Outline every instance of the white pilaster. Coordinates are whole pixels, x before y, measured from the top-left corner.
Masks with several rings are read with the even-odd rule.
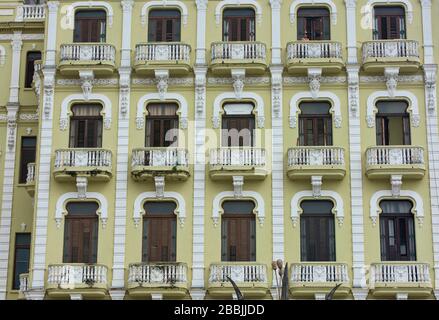
[[[357,63],[357,49],[356,26],[356,4],[357,0],[345,0],[346,10],[346,19],[347,41],[347,54],[348,52],[347,63],[349,64],[353,64]]]
[[[197,24],[196,28],[197,32],[196,36],[197,36],[196,60],[196,64],[206,64],[206,31],[205,33],[206,27],[206,14],[207,10],[208,0],[195,0],[197,8]]]
[[[121,66],[119,69],[120,80],[118,130],[117,152],[116,175],[116,188],[114,222],[114,241],[112,285],[112,290],[120,291],[119,289],[124,288],[125,284],[125,254],[127,202],[128,159],[129,151],[129,121],[130,107],[131,53],[131,29],[132,11],[134,0],[122,0],[121,4],[123,12]]]
[[[21,31],[15,31],[13,37],[11,44],[12,48],[12,69],[10,83],[10,87],[9,104],[18,104],[19,84],[20,69],[21,63],[22,42]]]
[[[280,12],[281,10],[282,0],[268,0],[271,6],[272,18],[271,28],[272,26],[272,64],[281,64],[281,54],[282,50],[281,43],[281,17]]]
[[[432,29],[432,13],[431,11],[432,7],[431,0],[420,0],[421,5],[422,9],[422,18],[423,38],[424,60],[424,64],[435,64],[434,57],[434,52],[432,34],[433,34]]]
[[[33,255],[31,258],[30,270],[31,274],[31,289],[37,292],[44,291],[44,285],[46,262],[47,226],[49,222],[49,207],[50,179],[52,148],[53,118],[54,93],[56,69],[55,64],[57,15],[59,2],[55,1],[49,1],[48,4],[48,33],[46,39],[46,59],[43,71],[43,112],[40,111],[40,121],[39,154],[37,154],[37,161],[38,179],[36,183],[35,214],[33,238]]]

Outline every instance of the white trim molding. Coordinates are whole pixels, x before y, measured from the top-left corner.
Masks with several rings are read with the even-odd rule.
[[[399,4],[404,6],[406,11],[407,21],[408,19],[409,24],[412,24],[413,20],[413,7],[410,1],[411,0],[368,0],[366,6],[372,9],[372,7],[378,4],[380,5]],[[373,10],[371,10],[372,14]]]
[[[329,7],[331,15],[331,23],[334,25],[338,24],[337,23],[337,10],[336,6],[332,0],[296,0],[291,3],[290,8],[290,20],[291,24],[294,24],[296,20],[298,7],[302,6],[317,5],[324,5],[328,7]]]
[[[62,6],[60,10],[61,15],[65,14],[62,20],[62,24],[68,28],[73,29],[74,27],[74,14],[77,9],[86,8],[102,8],[106,10],[108,20],[108,24],[111,28],[113,21],[114,13],[111,4],[105,1],[78,1],[65,6]]]
[[[344,221],[344,205],[343,200],[339,193],[329,190],[321,190],[321,195],[316,199],[321,200],[331,200],[334,205],[332,212],[335,216],[338,222],[339,226],[342,226]],[[295,228],[301,214],[303,210],[300,206],[300,203],[304,200],[315,200],[316,198],[313,194],[313,190],[305,190],[296,193],[292,198],[290,203],[291,209],[291,219]]]
[[[59,197],[56,203],[55,216],[55,220],[57,228],[60,228],[63,217],[68,214],[66,208],[66,204],[71,201],[76,202],[94,202],[91,200],[96,200],[99,204],[99,208],[96,214],[100,217],[101,223],[103,228],[105,228],[108,220],[108,203],[106,198],[103,194],[96,192],[86,192],[86,199],[79,198],[79,194],[76,192],[69,192],[64,194]]]
[[[400,195],[395,199],[406,199],[410,200],[413,204],[412,212],[415,216],[422,227],[424,217],[424,209],[423,200],[421,196],[417,192],[410,190],[400,190]],[[370,200],[370,218],[372,222],[373,226],[375,226],[377,222],[377,218],[382,211],[379,204],[382,200],[386,199],[390,199],[394,200],[395,198],[392,194],[392,190],[379,190],[373,194]]]
[[[156,101],[164,102],[165,101],[174,101],[178,103],[179,107],[176,113],[179,115],[180,129],[187,129],[188,115],[188,104],[186,100],[182,95],[174,93],[165,93],[163,99],[162,98],[159,93],[151,93],[145,95],[140,98],[137,104],[136,123],[136,129],[143,129],[145,121],[145,117],[147,114],[146,110],[146,106],[149,102]]]
[[[182,21],[183,25],[186,25],[188,20],[188,11],[187,7],[184,3],[183,1],[178,1],[163,0],[159,1],[150,1],[144,4],[141,10],[141,20],[142,26],[146,26],[147,24],[148,16],[149,12],[152,7],[165,8],[163,7],[170,8],[177,8],[179,9],[181,13]]]
[[[377,111],[376,104],[377,101],[382,99],[384,100],[389,99],[393,100],[397,99],[401,99],[407,101],[409,105],[407,110],[410,114],[411,125],[414,127],[419,127],[420,123],[420,117],[418,105],[418,100],[416,96],[412,93],[408,91],[402,90],[396,90],[394,97],[391,97],[388,91],[376,91],[369,95],[367,102],[367,112],[366,119],[368,127],[371,128],[375,127],[375,120]]]
[[[290,101],[290,111],[289,120],[290,128],[296,128],[297,125],[298,115],[300,112],[299,103],[303,101],[313,100],[311,101],[323,100],[321,101],[329,100],[332,105],[330,111],[333,115],[333,120],[336,128],[340,128],[342,123],[341,106],[340,100],[337,95],[331,92],[327,91],[319,91],[315,100],[313,97],[313,95],[310,91],[297,93],[293,96]]]
[[[222,13],[225,7],[235,6],[242,6],[247,7],[249,6],[254,8],[256,12],[256,19],[259,25],[261,23],[262,19],[262,8],[258,1],[254,0],[224,0],[219,2],[215,9],[215,16],[216,24],[219,25],[221,20]]]
[[[69,121],[68,122],[69,118],[72,114],[70,108],[73,102],[85,102],[83,94],[72,94],[64,99],[61,106],[61,110],[59,124],[61,130],[67,130]],[[90,94],[87,102],[100,102],[103,104],[103,108],[100,114],[103,116],[105,129],[110,129],[112,120],[112,104],[110,99],[106,96],[102,94]]]
[[[181,228],[183,227],[185,222],[186,214],[186,206],[184,198],[180,193],[174,192],[164,192],[162,197],[157,197],[157,192],[143,192],[137,196],[134,203],[133,220],[136,228],[139,226],[142,216],[145,215],[145,211],[143,208],[144,203],[147,201],[158,201],[156,202],[171,201],[176,202],[177,206],[176,210],[174,212],[177,216],[179,220]]]
[[[223,212],[221,205],[224,200],[255,200],[255,206],[254,212],[259,222],[260,226],[263,226],[264,221],[265,217],[265,203],[263,198],[260,193],[253,191],[242,191],[242,195],[237,198],[234,191],[225,191],[216,195],[213,201],[212,214],[212,219],[215,227],[218,225],[220,216]]]
[[[4,46],[0,45],[0,66],[3,66],[5,64],[6,56],[6,50]]]
[[[213,128],[220,128],[220,123],[221,115],[223,111],[222,107],[225,101],[229,102],[245,102],[246,100],[250,100],[255,103],[254,114],[255,112],[257,123],[257,128],[264,128],[265,123],[264,108],[264,102],[263,98],[259,95],[255,93],[251,92],[242,92],[240,99],[237,99],[234,92],[224,92],[216,97],[214,101],[214,108],[212,118]]]

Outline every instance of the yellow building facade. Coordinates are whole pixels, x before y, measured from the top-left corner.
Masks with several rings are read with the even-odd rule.
[[[246,298],[278,299],[278,280],[271,261],[287,262],[290,299],[322,299],[336,284],[342,284],[334,296],[338,299],[438,299],[439,292],[439,148],[436,75],[439,52],[439,22],[432,18],[439,14],[439,0],[274,0],[32,1],[1,0],[0,11],[0,299],[230,299],[235,297],[228,276],[236,282]]]

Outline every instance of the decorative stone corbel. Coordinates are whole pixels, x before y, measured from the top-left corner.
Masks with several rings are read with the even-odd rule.
[[[436,94],[437,72],[437,67],[428,65],[424,66],[424,80],[427,99],[427,106],[429,111],[431,112],[435,110],[436,106]]]
[[[245,69],[232,69],[231,74],[233,81],[233,86],[236,98],[236,99],[240,99],[242,97],[242,93],[244,88],[245,72]]]
[[[402,175],[391,175],[390,180],[392,196],[395,197],[399,197],[400,195],[401,188],[402,184]]]
[[[158,176],[154,177],[155,186],[156,190],[156,197],[159,198],[163,198],[164,196],[165,178],[164,176]]]
[[[317,99],[320,88],[321,82],[322,69],[320,68],[308,68],[308,78],[311,95],[312,95],[313,99]]]
[[[91,70],[81,70],[80,72],[79,70],[79,75],[84,98],[85,101],[88,101],[93,88],[94,72]]]
[[[130,86],[130,71],[127,72],[125,71],[122,72],[121,70],[119,71],[120,77],[120,82],[119,80],[120,90],[120,112],[123,117],[125,117],[127,113],[128,109],[129,102]]]
[[[323,176],[311,176],[311,180],[312,190],[313,197],[317,198],[321,196],[322,177]]]
[[[397,87],[398,83],[399,67],[386,67],[384,72],[386,83],[387,89],[390,97],[394,97]]]
[[[55,70],[53,69],[45,69],[43,70],[44,78],[44,89],[43,108],[44,114],[46,119],[48,119],[53,105],[54,92],[55,78]]]
[[[198,114],[202,114],[203,112],[205,101],[206,79],[205,72],[201,73],[202,72],[196,72],[195,77],[195,83],[196,103],[196,110]]]
[[[349,72],[348,73],[348,79],[349,99],[349,103],[350,109],[353,115],[356,116],[359,108],[358,104],[359,96],[359,75],[358,71],[351,71]]]
[[[8,132],[8,146],[9,150],[12,150],[14,146],[15,142],[15,135],[16,131],[17,123],[16,117],[10,116],[8,114],[8,120],[7,124]]]
[[[235,198],[239,198],[242,197],[243,186],[244,182],[244,177],[242,176],[235,176],[231,177],[233,178],[234,196]]]
[[[282,73],[280,72],[272,72],[271,82],[272,90],[272,103],[273,113],[275,117],[279,117],[280,115],[281,106],[282,100],[281,102],[282,81]]]
[[[311,176],[312,195],[315,198],[317,198],[321,196],[322,194],[322,176]]]
[[[76,179],[76,185],[79,199],[86,199],[87,197],[86,192],[87,194],[88,178],[84,176],[77,176]]]
[[[155,70],[155,74],[156,82],[160,100],[164,100],[168,89],[169,71],[170,70]]]

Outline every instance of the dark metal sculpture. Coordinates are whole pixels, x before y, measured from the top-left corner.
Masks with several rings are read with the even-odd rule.
[[[286,263],[284,269],[282,280],[282,287],[281,296],[281,300],[288,300],[289,288],[288,269],[288,263]]]
[[[340,284],[342,283],[338,284],[332,289],[331,290],[328,294],[325,295],[325,300],[332,300],[336,291],[342,284]]]
[[[241,292],[239,288],[233,280],[228,276],[226,276],[227,280],[231,283],[235,291],[237,298],[237,300],[244,300],[244,297]]]

